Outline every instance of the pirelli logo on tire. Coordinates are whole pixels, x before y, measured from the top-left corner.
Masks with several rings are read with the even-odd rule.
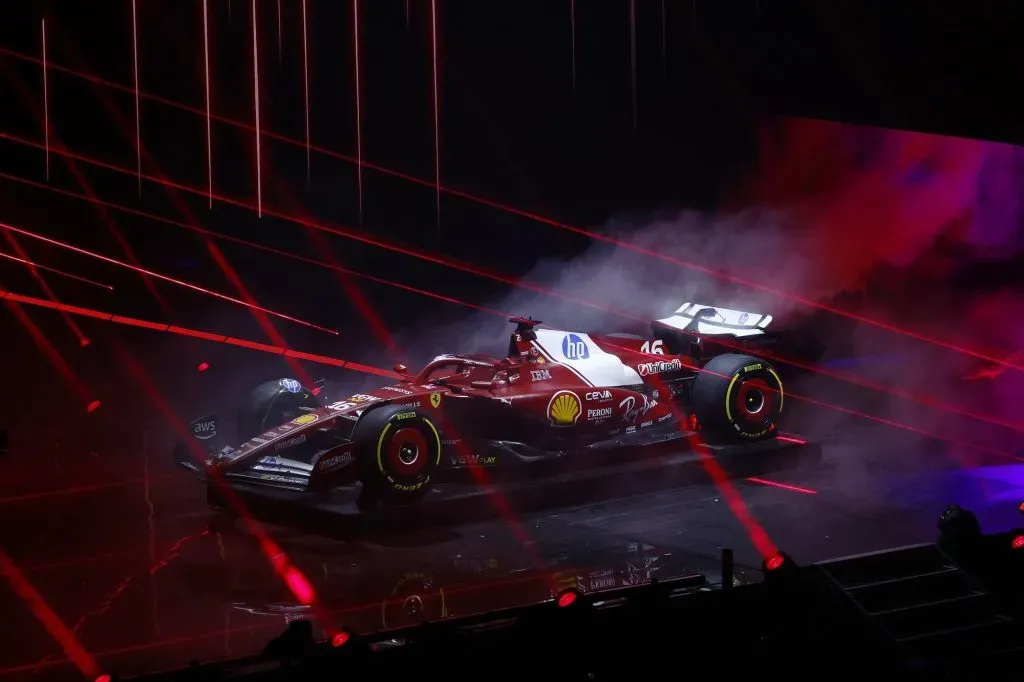
[[[691,408],[700,423],[704,436],[724,443],[760,440],[772,437],[777,431],[784,401],[784,391],[781,379],[770,363],[760,358],[736,354],[722,354],[709,360],[695,379],[691,391]]]
[[[392,496],[417,494],[426,489],[440,464],[441,442],[440,434],[432,420],[423,414],[415,411],[398,411],[389,416],[384,412],[380,413],[384,420],[375,439],[375,453],[373,460],[375,464],[374,483]]]

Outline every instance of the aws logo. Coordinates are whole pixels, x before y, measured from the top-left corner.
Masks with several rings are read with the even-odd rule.
[[[561,345],[564,357],[570,360],[584,360],[590,357],[588,345],[577,334],[568,334],[564,337]]]

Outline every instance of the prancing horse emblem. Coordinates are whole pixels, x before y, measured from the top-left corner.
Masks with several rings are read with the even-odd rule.
[[[430,403],[433,408],[438,408],[441,402],[441,393],[432,393],[430,396]]]

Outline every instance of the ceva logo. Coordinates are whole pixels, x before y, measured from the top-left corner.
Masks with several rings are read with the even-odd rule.
[[[589,350],[587,345],[577,334],[568,334],[563,338],[562,345],[563,355],[570,360],[584,360],[589,358]]]

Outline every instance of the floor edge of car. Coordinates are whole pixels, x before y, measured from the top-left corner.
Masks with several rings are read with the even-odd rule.
[[[672,453],[617,465],[583,469],[543,478],[518,480],[487,485],[472,483],[439,483],[416,504],[381,507],[372,511],[360,510],[355,503],[359,488],[337,491],[330,500],[317,499],[310,494],[239,483],[231,485],[252,515],[262,521],[297,527],[343,539],[362,539],[363,533],[400,532],[506,515],[618,498],[709,482],[706,466],[707,455],[692,450],[676,451]],[[817,444],[790,437],[737,446],[708,446],[717,468],[732,479],[771,474],[820,461],[822,451]],[[215,504],[222,498],[214,483],[208,490],[211,502]]]

